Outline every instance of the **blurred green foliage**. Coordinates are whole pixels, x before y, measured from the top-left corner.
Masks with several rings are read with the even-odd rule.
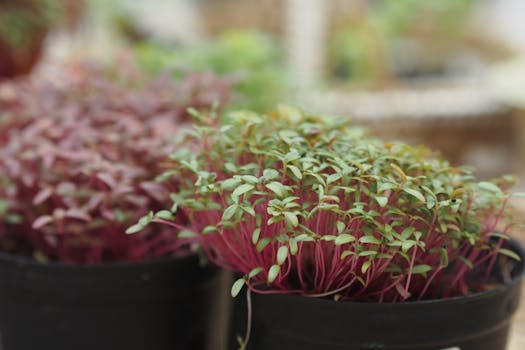
[[[394,75],[432,73],[443,68],[444,62],[460,41],[462,27],[472,5],[472,0],[441,0],[437,1],[419,0],[380,0],[372,3],[361,14],[353,16],[332,37],[329,44],[329,58],[332,74],[343,80],[364,81],[374,81],[380,79],[387,79]],[[408,55],[412,55],[408,64],[413,72],[407,72],[403,64]]]
[[[420,27],[422,21],[427,22],[431,21],[437,35],[452,35],[458,31],[466,14],[471,7],[472,0],[441,0],[437,1],[419,0],[382,0],[375,10],[380,24],[384,26],[385,34],[397,36],[403,36]]]
[[[211,71],[220,75],[229,76],[235,79],[234,89],[238,96],[234,101],[231,108],[245,108],[261,112],[267,110],[283,100],[287,89],[286,84],[285,70],[281,63],[281,55],[279,47],[273,38],[258,32],[246,30],[232,30],[223,33],[214,39],[201,44],[190,47],[172,47],[153,41],[144,41],[138,44],[136,50],[139,64],[148,70],[155,73],[165,70],[171,70],[175,72],[187,69],[195,71]]]
[[[32,44],[33,40],[38,40],[44,36],[47,32],[60,18],[62,14],[60,2],[56,0],[11,0],[9,1],[0,1],[0,41],[4,43],[11,50],[23,48]]]

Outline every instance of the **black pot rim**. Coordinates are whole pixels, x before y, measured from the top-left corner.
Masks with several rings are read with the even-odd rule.
[[[179,256],[175,255],[170,255],[138,261],[114,261],[91,264],[85,263],[68,263],[53,261],[42,263],[29,256],[25,255],[0,251],[0,261],[38,268],[69,270],[95,270],[118,269],[133,269],[145,266],[162,264],[175,261],[192,263],[197,257],[197,253],[193,253],[186,255]]]
[[[510,282],[499,284],[495,287],[485,291],[472,293],[465,295],[456,296],[447,298],[432,299],[411,301],[391,303],[385,302],[348,301],[338,302],[337,303],[348,306],[357,305],[381,308],[387,306],[390,308],[395,308],[414,307],[422,305],[428,305],[462,303],[466,301],[473,301],[481,299],[493,297],[495,295],[499,294],[513,286],[520,284],[525,277],[525,248],[517,239],[510,239],[509,242],[512,249],[521,257],[521,267],[519,272]],[[312,299],[310,302],[330,304],[334,304],[335,302],[332,300],[324,298],[308,297],[304,295],[291,293],[289,294],[273,294],[267,295],[272,297],[293,298],[293,299],[300,298],[304,300]],[[262,294],[253,293],[258,296],[267,296]]]

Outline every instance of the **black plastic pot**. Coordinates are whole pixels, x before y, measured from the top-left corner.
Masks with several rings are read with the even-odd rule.
[[[90,266],[81,265],[41,264],[27,258],[0,253],[0,328],[3,350],[92,350],[96,349],[119,350],[188,350],[217,349],[212,333],[218,328],[217,297],[221,284],[221,274],[217,268],[199,268],[197,256],[175,258],[137,263],[115,263]]]
[[[492,290],[463,297],[436,300],[401,303],[380,303],[336,302],[328,300],[289,295],[268,295],[252,294],[253,313],[251,335],[248,350],[377,350],[381,349],[404,350],[504,350],[506,347],[511,319],[518,306],[521,293],[521,283],[524,267],[521,261],[512,271],[514,278],[511,283],[499,286]],[[244,337],[246,318],[246,304],[243,297],[239,296],[235,303],[233,313],[235,333]],[[520,246],[513,242],[513,247],[521,256],[523,262],[524,252]],[[236,348],[231,344],[230,349]]]

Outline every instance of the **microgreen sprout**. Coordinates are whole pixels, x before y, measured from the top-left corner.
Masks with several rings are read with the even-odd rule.
[[[142,230],[151,219],[141,219],[140,233],[133,235],[124,234],[127,228],[151,210],[160,210],[170,204],[169,192],[176,190],[176,179],[169,175],[162,184],[154,181],[155,176],[162,172],[172,149],[172,139],[189,119],[187,108],[191,106],[203,110],[210,110],[215,100],[224,103],[228,96],[227,83],[208,74],[188,74],[179,82],[163,76],[149,78],[131,65],[120,64],[118,72],[107,71],[91,65],[76,65],[65,69],[64,79],[53,82],[45,80],[29,80],[7,81],[0,85],[0,220],[0,250],[31,255],[42,261],[55,261],[75,263],[98,263],[110,261],[136,261],[171,254],[181,248],[182,241],[159,225]]]
[[[387,143],[366,136],[361,129],[350,126],[346,120],[308,115],[293,107],[280,106],[277,111],[263,115],[247,112],[234,113],[223,127],[212,127],[212,122],[196,127],[185,140],[188,151],[180,151],[172,156],[173,164],[169,171],[180,179],[178,191],[171,196],[176,208],[188,218],[186,225],[159,214],[153,220],[184,229],[192,234],[213,263],[243,275],[233,284],[232,295],[237,295],[244,286],[257,293],[297,293],[312,297],[328,297],[338,300],[393,302],[448,297],[486,289],[497,256],[518,257],[504,246],[508,229],[505,212],[511,178],[479,182],[469,170],[452,166],[429,149],[398,143]],[[486,270],[481,278],[475,273],[480,267]]]

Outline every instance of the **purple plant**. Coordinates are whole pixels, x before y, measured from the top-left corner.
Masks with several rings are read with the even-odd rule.
[[[505,192],[512,179],[505,178],[479,183],[468,170],[454,167],[426,148],[383,142],[369,138],[343,121],[307,115],[293,108],[281,107],[277,112],[263,115],[247,112],[234,114],[230,122],[219,128],[213,125],[213,119],[208,120],[209,125],[196,128],[186,139],[186,151],[182,148],[172,156],[174,163],[167,175],[176,175],[180,180],[177,193],[171,195],[175,203],[171,210],[163,210],[143,222],[159,222],[181,229],[185,236],[193,235],[213,263],[243,275],[231,288],[235,296],[245,284],[253,291],[260,293],[297,293],[312,297],[329,297],[339,300],[393,302],[450,297],[486,289],[491,281],[490,276],[498,258],[520,258],[504,246],[509,225],[504,215],[509,195]],[[188,219],[185,223],[171,216],[182,212]]]
[[[136,261],[171,254],[179,249],[184,242],[163,227],[152,227],[134,236],[125,235],[125,229],[150,210],[160,209],[169,204],[169,191],[176,191],[176,180],[172,178],[162,184],[154,181],[155,176],[162,171],[172,149],[172,141],[179,130],[187,125],[188,118],[187,107],[209,111],[214,103],[225,104],[229,97],[229,83],[208,74],[189,74],[176,83],[169,77],[148,78],[130,65],[120,66],[118,72],[101,69],[91,65],[77,65],[68,68],[60,81],[17,80],[0,85],[0,217],[0,248],[4,251],[33,255],[40,260],[73,263],[98,263],[112,261]]]

